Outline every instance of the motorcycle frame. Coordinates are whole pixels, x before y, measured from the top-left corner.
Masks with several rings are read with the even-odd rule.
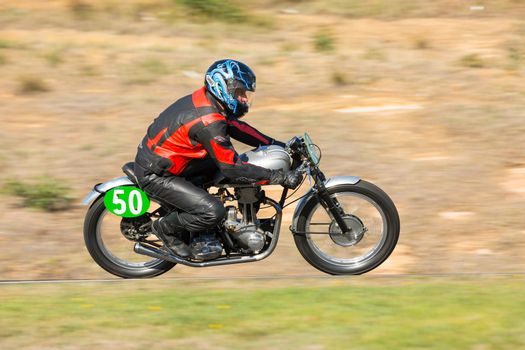
[[[265,198],[264,204],[271,205],[276,211],[276,217],[273,231],[271,236],[271,240],[269,246],[258,254],[251,256],[242,255],[236,256],[225,256],[214,260],[201,262],[185,260],[168,251],[163,251],[155,247],[143,245],[139,242],[135,243],[134,247],[134,251],[139,254],[146,255],[151,257],[169,261],[175,263],[179,263],[187,266],[196,267],[203,267],[227,265],[252,262],[263,260],[273,253],[278,242],[282,217],[282,210],[279,204],[275,201],[269,198]]]
[[[243,255],[237,256],[226,256],[210,261],[206,261],[200,262],[183,259],[168,251],[164,251],[150,245],[146,245],[139,242],[135,243],[134,250],[136,253],[171,262],[193,267],[202,267],[228,265],[235,264],[253,262],[263,260],[273,253],[277,244],[280,232],[282,217],[282,209],[287,193],[287,189],[284,189],[279,203],[272,199],[266,197],[263,203],[271,206],[276,210],[274,228],[269,246],[258,254],[250,256]],[[131,185],[135,185],[127,176],[123,176],[95,185],[93,189],[85,198],[82,203],[87,205],[113,188],[121,186]],[[296,234],[298,220],[301,213],[308,203],[312,200],[319,200],[321,196],[319,192],[319,186],[317,185],[312,187],[300,201],[295,209],[290,229],[293,234]],[[322,183],[323,191],[342,184],[355,184],[359,182],[361,178],[354,176],[339,176],[328,179]],[[231,187],[222,185],[221,187]],[[249,185],[245,187],[254,187]]]

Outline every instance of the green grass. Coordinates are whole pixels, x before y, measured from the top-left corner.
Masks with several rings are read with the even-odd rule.
[[[87,77],[91,77],[98,76],[101,74],[99,70],[93,65],[89,64],[81,64],[83,65],[79,66],[79,70],[80,74]]]
[[[47,177],[43,177],[34,183],[28,183],[15,180],[11,180],[4,185],[3,191],[9,194],[17,196],[23,199],[22,205],[26,207],[32,207],[41,209],[47,211],[55,211],[65,209],[67,209],[72,199],[69,195],[71,190],[68,186],[56,179]]]
[[[55,67],[61,65],[65,60],[64,58],[65,54],[65,50],[62,48],[58,49],[55,49],[51,51],[47,52],[42,56],[47,62],[50,66]]]
[[[135,65],[128,67],[125,80],[124,82],[127,84],[135,84],[139,85],[144,84],[149,84],[162,77],[168,75],[172,72],[171,71],[169,66],[161,60],[156,58],[149,58],[142,61]]]
[[[521,64],[523,60],[523,49],[521,44],[515,42],[511,42],[506,45],[506,49],[508,62],[507,68],[511,70],[515,70],[519,69]]]
[[[255,4],[236,0],[170,0],[175,5],[167,19],[172,21],[181,20],[178,8],[182,9],[190,16],[193,21],[204,22],[212,21],[221,22],[237,27],[239,24],[243,24],[254,27],[259,27],[266,30],[275,28],[275,20],[270,16],[264,15],[260,13],[254,13],[250,10]],[[184,16],[184,20],[188,20],[188,16]],[[259,7],[266,8],[262,3]]]
[[[376,18],[389,20],[403,18],[453,17],[480,18],[497,15],[507,14],[509,16],[516,18],[522,18],[525,11],[522,0],[489,0],[467,3],[461,1],[443,0],[425,1],[403,0],[392,1],[388,0],[352,1],[348,0],[325,0],[323,1],[298,1],[296,7],[302,10],[318,14],[329,14],[341,16],[349,18]],[[471,11],[470,5],[481,4],[485,6],[485,11]]]
[[[21,43],[16,41],[0,38],[0,49],[22,49],[26,46]]]
[[[170,73],[170,70],[168,66],[162,61],[158,59],[154,58],[149,58],[140,63],[140,67],[145,71],[148,73],[157,75],[161,75]]]
[[[243,9],[243,5],[235,3],[230,0],[226,1],[218,0],[174,0],[176,3],[187,7],[192,15],[230,23],[241,23],[249,21],[249,16]]]
[[[363,53],[362,58],[366,60],[386,61],[386,55],[382,49],[374,47],[370,47],[372,48],[369,48]]]
[[[280,46],[280,50],[285,53],[288,53],[296,51],[300,49],[300,45],[296,42],[287,41],[287,42],[282,43]]]
[[[82,349],[92,346],[102,347],[118,339],[120,348],[146,349],[152,346],[173,346],[185,344],[192,348],[207,348],[217,343],[230,349],[291,348],[334,349],[515,349],[525,347],[525,324],[523,320],[525,281],[523,277],[466,278],[462,280],[441,279],[367,280],[363,278],[329,280],[329,282],[307,281],[302,286],[286,287],[268,287],[268,281],[243,282],[244,289],[218,287],[209,282],[193,284],[179,281],[163,281],[125,282],[114,284],[0,286],[0,347],[21,349],[37,344],[51,348],[66,344]]]
[[[335,40],[330,32],[324,30],[316,33],[313,39],[314,47],[315,51],[320,52],[327,52],[334,51],[335,49]]]

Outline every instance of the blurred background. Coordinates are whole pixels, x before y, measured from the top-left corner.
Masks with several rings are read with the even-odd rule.
[[[84,246],[82,232],[86,208],[80,202],[94,184],[121,176],[121,165],[134,159],[136,147],[153,119],[169,104],[202,86],[204,70],[217,59],[232,58],[245,62],[256,72],[258,80],[255,104],[245,120],[263,132],[283,141],[307,131],[324,152],[321,167],[327,175],[356,175],[373,182],[390,194],[401,216],[401,238],[392,256],[371,274],[428,273],[525,272],[525,112],[523,108],[525,93],[525,1],[516,0],[488,1],[453,1],[379,0],[365,1],[322,0],[298,1],[256,0],[251,2],[210,0],[97,0],[15,1],[0,2],[0,188],[0,279],[112,277],[92,261]],[[202,269],[178,266],[166,276],[220,276],[320,274],[299,255],[288,229],[294,207],[285,212],[280,243],[273,255],[261,263]],[[250,148],[236,144],[240,152]]]

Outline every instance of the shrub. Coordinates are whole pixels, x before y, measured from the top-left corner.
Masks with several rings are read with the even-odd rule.
[[[322,31],[317,33],[314,37],[314,47],[316,51],[320,52],[324,52],[333,51],[335,48],[335,43],[334,39],[330,33],[325,31]]]
[[[168,66],[163,62],[158,59],[152,58],[151,58],[144,61],[140,64],[141,68],[142,68],[148,73],[159,75],[168,74],[170,71]]]
[[[275,66],[278,62],[275,58],[271,57],[264,57],[259,59],[258,59],[256,63],[259,65],[266,66]]]
[[[426,39],[424,38],[416,38],[414,42],[414,48],[419,50],[423,50],[431,48],[430,42]]]
[[[340,86],[347,85],[348,83],[347,77],[342,73],[340,72],[336,72],[332,73],[332,82],[336,85]]]
[[[93,15],[94,9],[91,5],[83,1],[79,0],[71,0],[69,3],[69,8],[70,10],[76,18],[83,20],[90,18]]]
[[[481,68],[485,67],[485,63],[478,54],[470,54],[463,56],[460,60],[460,65],[470,68]]]
[[[296,51],[299,49],[299,45],[295,42],[286,42],[281,45],[281,50],[284,52],[291,52]]]
[[[11,40],[1,39],[0,40],[0,49],[8,49],[6,48],[16,49],[23,48],[23,46],[22,44]]]
[[[522,61],[523,57],[522,52],[518,46],[514,45],[510,45],[506,47],[507,53],[507,57],[509,61],[508,69],[518,69]]]
[[[55,211],[65,209],[67,209],[72,199],[69,195],[70,188],[60,181],[48,177],[44,177],[35,183],[26,183],[16,180],[12,180],[6,183],[4,187],[4,192],[23,198],[23,206],[39,208],[48,211]]]
[[[96,68],[95,66],[89,64],[85,64],[79,67],[79,71],[82,75],[90,77],[97,76],[101,75],[100,74],[100,73]]]
[[[386,58],[386,56],[383,51],[378,48],[368,48],[362,57],[367,60],[373,60],[384,61]]]
[[[19,81],[20,82],[19,91],[22,93],[27,93],[25,94],[44,92],[50,91],[50,89],[43,79],[33,76],[24,76],[26,77],[21,77]]]
[[[246,22],[250,19],[247,13],[241,10],[241,6],[226,0],[174,0],[178,3],[188,8],[193,15],[200,16],[227,22],[239,23],[240,22]]]
[[[63,63],[64,62],[63,55],[63,51],[61,50],[56,50],[47,53],[43,55],[43,58],[47,61],[50,66],[58,66],[58,65]]]
[[[154,58],[150,58],[137,64],[136,66],[128,68],[129,72],[126,77],[125,84],[136,84],[140,85],[149,84],[156,80],[161,76],[166,75],[170,73],[170,68],[162,61],[158,59]]]

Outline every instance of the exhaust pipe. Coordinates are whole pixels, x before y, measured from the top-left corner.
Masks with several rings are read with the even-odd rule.
[[[186,261],[173,254],[168,253],[151,246],[146,246],[141,244],[137,242],[134,246],[134,250],[136,253],[144,255],[163,260],[170,261],[176,263],[183,263]]]
[[[134,246],[134,251],[137,253],[159,259],[194,267],[202,267],[228,265],[242,263],[252,262],[262,260],[269,256],[275,249],[279,237],[282,215],[282,211],[280,205],[272,199],[266,198],[265,204],[272,205],[276,211],[276,216],[272,238],[270,245],[266,250],[256,255],[252,256],[228,257],[223,257],[210,261],[198,262],[185,260],[170,252],[164,251],[152,246],[147,245],[147,246],[137,242]]]
[[[210,261],[199,262],[186,260],[181,258],[170,252],[165,252],[160,250],[155,247],[149,246],[144,245],[140,243],[136,243],[134,247],[134,251],[139,254],[146,255],[151,257],[185,265],[193,267],[201,267],[216,266],[250,262],[257,261],[262,259],[260,256],[266,253],[266,252],[252,256],[228,257],[224,257],[220,258]]]

